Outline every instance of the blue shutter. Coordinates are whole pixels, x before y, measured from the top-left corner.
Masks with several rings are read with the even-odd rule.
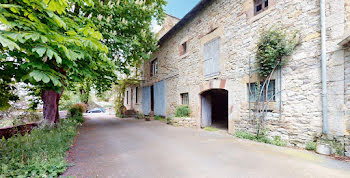
[[[148,87],[143,87],[142,92],[142,106],[143,114],[145,115],[149,115],[151,110],[151,89],[148,85]]]
[[[204,45],[203,49],[204,61],[203,72],[204,70],[204,76],[207,77],[215,76],[215,75],[219,74],[219,38],[217,38],[205,44]]]
[[[166,84],[165,80],[158,82],[154,84],[154,111],[155,115],[162,116],[166,116]]]

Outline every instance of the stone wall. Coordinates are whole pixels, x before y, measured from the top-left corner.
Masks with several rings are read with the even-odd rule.
[[[170,124],[176,126],[184,127],[193,128],[197,128],[197,123],[194,119],[190,118],[175,117],[170,119]]]
[[[180,18],[179,20],[177,17],[172,16],[168,14],[167,13],[161,28],[159,32],[157,34],[158,39],[159,39],[171,29],[175,24],[179,22]]]
[[[345,128],[349,135],[350,131],[350,48],[347,48],[345,51],[345,75],[345,83],[344,81],[345,89],[345,99],[344,97],[345,103]],[[349,151],[350,153],[350,150]]]
[[[256,127],[254,119],[249,117],[247,84],[249,80],[249,58],[253,67],[256,46],[262,30],[272,27],[284,28],[292,32],[298,32],[301,43],[292,55],[288,58],[289,62],[281,71],[282,76],[276,76],[277,84],[281,80],[282,85],[276,88],[283,93],[274,104],[274,108],[266,120],[269,137],[279,136],[288,141],[290,145],[303,146],[306,142],[313,141],[317,135],[321,135],[322,127],[321,75],[320,53],[321,55],[319,1],[288,0],[272,2],[269,9],[256,16],[250,14],[252,9],[250,5],[252,0],[239,0],[234,3],[229,0],[217,0],[192,19],[182,28],[163,43],[160,48],[153,56],[159,60],[159,71],[156,76],[150,77],[149,72],[149,62],[144,64],[144,81],[141,86],[148,86],[158,81],[167,80],[167,115],[172,115],[175,111],[176,106],[181,105],[180,93],[189,92],[191,115],[197,122],[199,128],[201,121],[201,95],[203,85],[211,85],[217,79],[226,81],[225,87],[229,92],[229,132],[232,133],[236,130],[242,130],[254,132]],[[342,115],[345,101],[344,96],[344,51],[338,45],[345,28],[345,0],[327,1],[327,22],[329,22],[327,34],[328,60],[329,113],[330,133],[338,135],[344,135],[344,116]],[[220,37],[220,75],[209,78],[205,78],[203,74],[203,45],[213,39]],[[183,42],[187,42],[187,52],[182,54],[179,47]],[[279,105],[281,99],[281,116]]]
[[[142,113],[142,87],[138,86],[133,86],[126,88],[125,92],[124,105],[127,109],[128,110],[134,110],[140,112],[138,113]],[[129,94],[129,101],[127,104],[127,91]],[[137,91],[138,93],[136,94],[136,87],[138,88]],[[137,102],[136,100],[136,96],[137,94]],[[131,96],[131,92],[133,95],[134,96]],[[132,92],[130,91],[134,91]]]

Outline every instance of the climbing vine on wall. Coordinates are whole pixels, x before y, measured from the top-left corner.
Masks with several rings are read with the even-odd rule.
[[[295,48],[299,43],[297,33],[289,33],[286,31],[272,28],[268,30],[263,32],[258,43],[258,47],[257,51],[256,58],[258,65],[258,71],[261,77],[265,78],[269,76],[274,70],[279,68],[286,64],[285,56],[291,55]]]
[[[139,84],[140,82],[141,81],[135,78],[126,78],[124,79],[118,80],[115,90],[116,90],[117,94],[115,105],[115,107],[116,115],[119,116],[124,114],[124,101],[126,88],[130,86],[134,86]]]
[[[267,91],[266,91],[269,87],[272,76],[276,70],[284,66],[288,62],[286,56],[291,55],[299,43],[299,39],[297,33],[291,33],[284,30],[273,28],[268,30],[263,32],[257,45],[257,55],[256,53],[257,71],[262,79],[262,83],[257,82],[257,94],[255,102],[254,111],[254,117],[257,123],[257,135],[258,137],[262,135],[266,132],[264,122],[269,108],[268,108],[270,100],[276,96],[267,97]],[[274,96],[282,91],[277,92],[273,92]],[[249,91],[250,95],[253,91]]]

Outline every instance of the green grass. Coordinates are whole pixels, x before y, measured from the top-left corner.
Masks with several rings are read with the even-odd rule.
[[[63,173],[67,168],[69,166],[66,160],[67,152],[71,147],[74,139],[77,133],[77,127],[82,120],[81,115],[76,115],[75,118],[61,119],[59,124],[54,127],[44,126],[40,126],[32,131],[30,134],[15,136],[5,140],[4,138],[0,140],[0,177],[56,177]]]
[[[240,131],[236,131],[235,133],[235,137],[245,139],[251,140],[264,143],[270,144],[278,146],[285,146],[287,145],[285,141],[280,138],[279,136],[275,136],[275,138],[273,140],[268,138],[267,137],[263,135],[264,136],[257,136],[257,135],[246,132]]]
[[[308,142],[306,145],[306,150],[316,150],[316,147],[317,143],[315,142]]]
[[[166,119],[160,116],[155,116],[154,118],[155,120],[164,121],[164,122],[167,121]]]
[[[214,131],[218,131],[219,129],[211,127],[205,127],[204,130],[214,132]]]

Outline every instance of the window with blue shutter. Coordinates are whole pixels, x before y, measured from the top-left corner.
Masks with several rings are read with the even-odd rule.
[[[217,38],[205,44],[204,45],[203,49],[204,59],[204,64],[203,69],[205,78],[206,77],[210,77],[215,76],[219,74],[219,38]]]

